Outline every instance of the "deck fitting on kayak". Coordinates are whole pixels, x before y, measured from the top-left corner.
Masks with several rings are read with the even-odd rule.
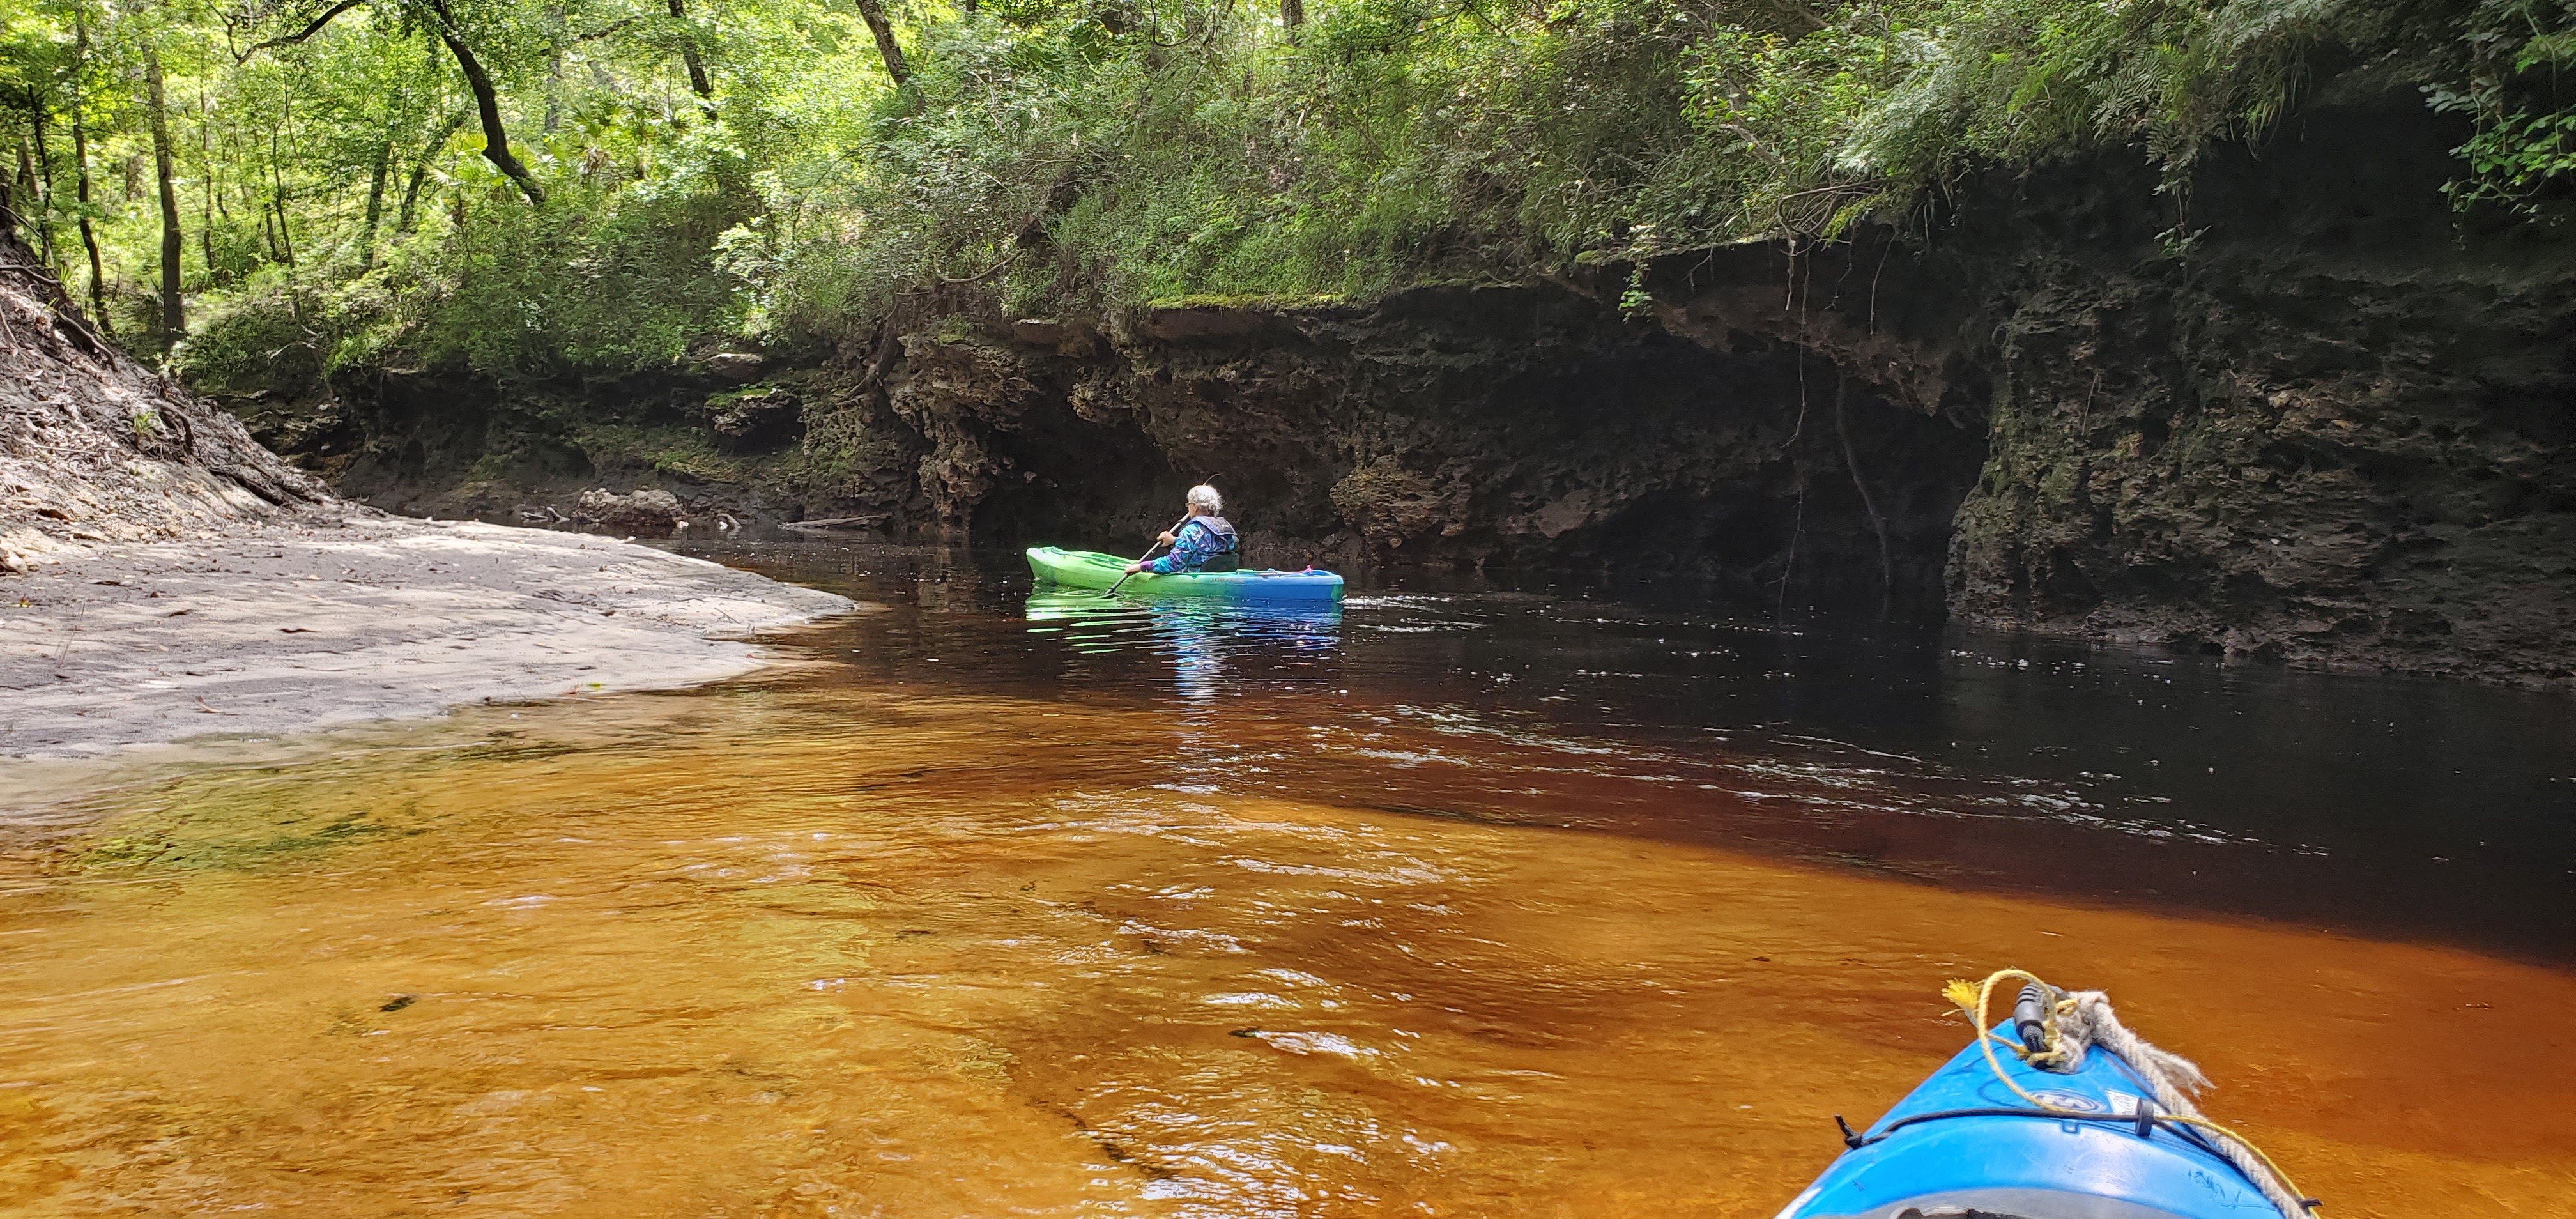
[[[1973,1041],[1864,1131],[1834,1115],[1846,1152],[1780,1213],[1778,1219],[1897,1219],[1901,1216],[1964,1213],[2019,1216],[2081,1215],[2091,1219],[2248,1219],[2257,1212],[2302,1219],[2319,1203],[2300,1195],[2280,1167],[2242,1136],[2200,1114],[2187,1093],[2208,1084],[2195,1064],[2145,1042],[2120,1023],[2105,994],[2061,991],[2023,970],[2003,970],[1976,984],[1954,981],[1943,992],[1971,1024]],[[1997,985],[2025,981],[2011,1018],[1989,1027],[1986,1013]],[[2009,1064],[1996,1051],[1997,1045],[2013,1051]]]

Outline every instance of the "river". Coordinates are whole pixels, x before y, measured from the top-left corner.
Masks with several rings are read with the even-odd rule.
[[[2010,965],[2111,993],[2140,1033],[2199,1061],[2219,1083],[2204,1107],[2259,1138],[2335,1216],[2560,1215],[2576,1188],[2576,705],[2562,697],[2402,679],[2338,677],[1976,632],[1772,620],[1655,588],[1565,589],[1417,579],[1354,593],[1341,614],[1260,616],[1030,594],[1012,556],[912,547],[764,544],[717,556],[865,599],[871,611],[791,635],[780,668],[706,689],[464,709],[446,720],[205,747],[138,763],[0,769],[0,1210],[31,1215],[289,1210],[332,1215],[904,1216],[1769,1215],[1840,1151],[1832,1115],[1875,1116],[1966,1040],[1938,987]]]

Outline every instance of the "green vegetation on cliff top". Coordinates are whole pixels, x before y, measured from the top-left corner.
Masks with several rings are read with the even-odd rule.
[[[7,131],[9,218],[136,349],[170,349],[181,369],[240,388],[304,383],[335,369],[444,363],[502,375],[621,372],[729,341],[824,342],[871,323],[905,294],[943,286],[1031,315],[1152,301],[1361,296],[1416,282],[1522,276],[1582,259],[1766,235],[1830,236],[1862,216],[1897,217],[1956,174],[2106,144],[2132,146],[2179,172],[2212,140],[2260,137],[2326,56],[2470,117],[2453,191],[2459,202],[2546,212],[2576,167],[2576,101],[2556,81],[2576,59],[2576,0],[1900,0],[1829,4],[1757,0],[1180,0],[0,0],[0,130]]]

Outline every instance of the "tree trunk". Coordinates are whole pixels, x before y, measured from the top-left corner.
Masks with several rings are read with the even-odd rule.
[[[88,45],[86,33],[85,4],[74,7],[75,31],[75,52],[71,120],[76,166],[76,197],[79,204],[78,228],[85,250],[89,267],[89,292],[92,320],[104,332],[113,337],[113,327],[104,304],[102,259],[91,216],[92,188],[89,166],[81,77],[85,73]]]
[[[668,0],[668,12],[679,27],[680,50],[693,90],[703,102],[711,103],[712,97],[711,86],[697,42],[695,28],[688,24],[683,0]]]
[[[392,140],[388,139],[381,144],[373,165],[360,240],[362,269],[372,267],[376,240],[379,229],[393,148]]]
[[[530,172],[511,152],[494,85],[484,67],[464,41],[444,0],[431,0],[431,6],[440,23],[439,35],[456,60],[475,98],[486,143],[482,153],[486,159],[517,184],[531,204],[543,204],[545,195]]]
[[[284,197],[280,194],[273,197],[270,203],[270,209],[275,215],[279,237],[280,263],[289,268],[296,267],[296,254],[289,224],[289,218]]]
[[[454,113],[430,140],[411,171],[398,212],[395,230],[398,238],[408,234],[413,227],[418,199],[431,165],[438,153],[466,122],[466,112],[459,111]]]
[[[104,305],[102,257],[90,215],[91,183],[88,166],[85,126],[79,100],[75,97],[72,114],[72,131],[76,163],[76,195],[81,208],[78,220],[78,228],[86,251],[89,268],[89,294],[93,321],[112,338],[113,328]]]
[[[211,120],[208,100],[201,85],[199,128],[201,143],[201,163],[204,169],[202,188],[201,249],[210,283],[218,273],[213,238],[216,217],[220,204],[220,169],[212,154]]]
[[[880,0],[856,0],[856,4],[879,49],[889,76],[899,88],[909,82],[911,72]]]
[[[563,4],[559,0],[547,7],[546,16],[550,47],[545,88],[545,109],[540,131],[549,136],[559,131],[563,113],[563,87],[562,82],[565,12]]]
[[[1299,27],[1303,24],[1305,17],[1303,0],[1279,0],[1279,9],[1281,21],[1288,41],[1294,44],[1297,40]]]
[[[56,253],[53,240],[51,211],[52,169],[44,119],[46,107],[40,94],[31,84],[25,91],[35,149],[35,178],[30,200],[36,208],[40,255],[49,272],[54,268]]]
[[[270,135],[271,152],[268,167],[271,180],[269,205],[274,209],[281,246],[283,264],[289,268],[296,266],[296,256],[287,206],[288,192],[282,177],[282,150],[279,145],[279,129],[273,126]],[[286,119],[282,116],[281,125]]]
[[[27,141],[22,138],[17,143],[16,149],[18,166],[18,193],[12,209],[21,224],[30,223],[21,208],[36,206],[38,191],[36,172]]]
[[[155,51],[147,47],[145,54],[147,102],[154,149],[161,221],[160,297],[164,340],[173,341],[186,333],[181,276],[184,247],[174,181],[174,158],[168,127],[163,73]]]

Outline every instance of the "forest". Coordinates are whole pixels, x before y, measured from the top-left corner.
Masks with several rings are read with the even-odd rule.
[[[7,218],[122,345],[193,379],[282,363],[316,374],[369,365],[458,366],[484,375],[648,368],[727,343],[826,345],[926,285],[969,285],[1020,316],[1196,297],[1348,300],[1415,284],[1530,279],[1580,264],[1749,238],[1830,239],[1864,216],[1903,223],[1960,173],[2105,144],[2136,146],[2168,169],[2169,191],[2209,140],[2259,138],[2326,61],[2420,91],[2426,106],[2471,117],[2450,190],[2459,207],[2505,209],[2548,224],[2576,155],[2576,92],[2556,83],[2576,55],[2576,5],[2548,0],[2110,0],[1279,0],[1276,9],[1221,0],[0,0],[0,129],[8,142]],[[2173,243],[2189,241],[2187,200],[2176,198]]]

